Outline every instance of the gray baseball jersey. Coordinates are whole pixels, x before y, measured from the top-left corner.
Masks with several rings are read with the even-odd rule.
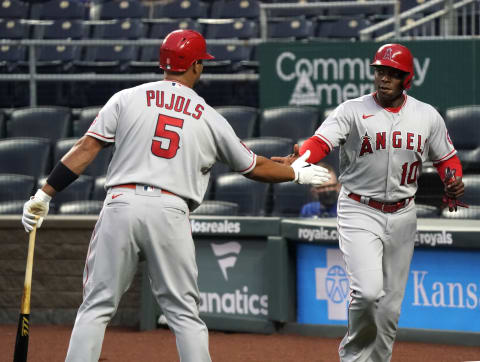
[[[198,307],[200,301],[197,279],[198,273],[188,211],[201,203],[209,180],[210,169],[217,160],[225,162],[233,169],[243,173],[251,171],[256,166],[256,155],[241,143],[228,122],[190,88],[174,81],[157,81],[121,91],[113,96],[102,109],[86,134],[106,142],[115,143],[115,151],[107,172],[106,186],[108,190],[104,205],[91,240],[84,273],[84,300],[78,311],[69,346],[66,362],[98,361],[106,326],[115,313],[121,297],[133,280],[141,255],[145,257],[153,294],[175,335],[181,362],[211,362],[208,347],[208,330],[200,317]]]
[[[453,156],[456,152],[448,136],[444,121],[433,107],[405,94],[403,104],[395,110],[381,108],[372,94],[344,102],[325,120],[316,132],[316,136],[326,142],[330,148],[340,146],[340,180],[342,187],[337,205],[339,244],[345,262],[350,285],[350,301],[348,315],[348,330],[339,347],[340,362],[368,361],[373,362],[390,362],[403,297],[413,251],[416,228],[415,204],[413,200],[406,201],[406,206],[395,212],[387,213],[350,198],[351,193],[381,201],[397,201],[413,196],[417,189],[417,178],[420,174],[423,162],[429,159],[437,162]]]
[[[339,180],[346,189],[361,195],[384,201],[393,201],[413,196],[417,189],[417,178],[421,171],[422,163],[429,159],[435,162],[447,159],[456,153],[441,116],[433,107],[410,96],[405,95],[405,101],[399,112],[390,112],[377,104],[374,96],[370,94],[343,103],[335,109],[316,131],[316,136],[326,142],[330,148],[340,146],[340,173]]]
[[[243,173],[249,173],[256,165],[256,155],[241,142],[227,121],[190,88],[179,83],[165,80],[145,84],[118,92],[104,106],[86,134],[109,143],[114,142],[116,149],[108,169],[106,180],[106,188],[121,184],[135,183],[154,186],[171,192],[185,199],[193,201],[193,209],[201,203],[209,181],[210,170],[216,161],[227,163],[233,170]]]

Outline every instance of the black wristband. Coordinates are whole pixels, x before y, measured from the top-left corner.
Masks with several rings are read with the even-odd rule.
[[[55,167],[52,171],[47,180],[47,183],[51,186],[58,192],[62,191],[64,189],[78,178],[79,176],[73,172],[60,161]]]

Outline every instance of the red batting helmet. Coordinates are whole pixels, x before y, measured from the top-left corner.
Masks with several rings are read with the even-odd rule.
[[[385,44],[378,49],[371,64],[373,66],[386,66],[401,70],[402,71],[408,73],[404,81],[404,89],[410,89],[411,83],[414,73],[413,57],[411,53],[408,48],[402,45],[398,44]]]
[[[198,32],[191,30],[177,30],[168,34],[165,38],[160,48],[159,57],[159,65],[161,69],[170,71],[179,72],[185,71],[196,61],[202,59],[214,59],[214,57],[207,53],[206,42],[203,36]]]

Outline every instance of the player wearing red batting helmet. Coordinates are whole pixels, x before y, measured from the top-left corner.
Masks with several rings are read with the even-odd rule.
[[[159,57],[160,68],[166,71],[177,72],[185,72],[195,61],[215,59],[214,57],[207,52],[205,38],[199,33],[192,30],[177,30],[168,34],[161,45]]]
[[[374,96],[377,102],[383,107],[398,107],[402,105],[405,99],[404,92],[410,88],[414,74],[413,57],[409,49],[402,45],[398,44],[385,44],[378,49],[371,64],[375,68],[374,77],[374,81],[376,92]]]
[[[411,53],[408,48],[402,45],[398,44],[387,44],[380,47],[377,51],[371,64],[371,66],[384,66],[393,68],[401,71],[405,73],[405,78],[403,84],[404,88],[408,90],[411,86],[411,83],[414,73],[413,57]]]
[[[366,361],[373,362],[389,362],[391,358],[416,237],[415,194],[418,188],[418,179],[424,162],[432,161],[445,185],[443,201],[450,211],[456,211],[458,206],[469,207],[457,199],[464,194],[464,185],[462,181],[462,167],[453,144],[449,137],[444,120],[435,107],[406,94],[405,90],[409,89],[414,75],[413,56],[406,47],[398,44],[386,44],[379,48],[373,59],[375,92],[343,102],[323,121],[313,136],[304,142],[298,153],[311,152],[310,162],[317,163],[336,147],[341,148],[340,157],[341,171],[338,179],[342,186],[337,204],[338,236],[340,249],[345,262],[350,291],[348,309],[344,316],[348,321],[348,330],[339,347],[340,362]],[[290,162],[295,159],[295,154],[288,158],[275,158],[281,162]]]

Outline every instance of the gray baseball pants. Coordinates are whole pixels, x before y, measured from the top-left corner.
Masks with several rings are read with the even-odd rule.
[[[405,207],[394,213],[385,213],[351,199],[347,196],[348,192],[343,188],[338,201],[338,218],[339,244],[345,260],[350,286],[350,301],[348,313],[348,332],[341,342],[339,352],[341,362],[390,362],[403,298],[414,248],[416,225],[416,214],[413,200]]]
[[[177,347],[181,362],[211,362],[208,347],[208,330],[199,316],[199,292],[197,282],[198,273],[186,202],[179,197],[163,193],[159,190],[137,185],[136,189],[124,188],[112,188],[108,191],[104,205],[90,242],[84,273],[84,299],[78,311],[69,346],[66,361],[71,362],[95,362],[99,360],[106,326],[115,314],[122,296],[130,286],[136,272],[140,256],[145,256],[153,294],[165,315],[170,328],[175,334]]]

